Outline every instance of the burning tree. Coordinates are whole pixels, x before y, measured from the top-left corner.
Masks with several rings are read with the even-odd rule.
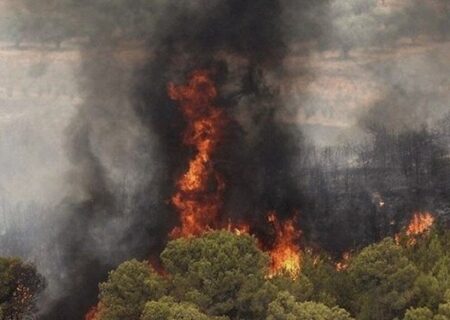
[[[268,277],[268,271],[274,269],[269,254],[260,251],[258,241],[248,234],[237,235],[227,231],[206,232],[200,237],[183,237],[170,241],[161,255],[162,264],[165,271],[163,275],[158,275],[151,265],[145,262],[131,261],[124,263],[116,270],[110,273],[108,281],[100,285],[100,303],[86,315],[86,320],[123,319],[154,319],[159,314],[170,319],[174,312],[178,315],[187,312],[185,316],[193,315],[207,319],[226,316],[230,319],[265,319],[276,304],[278,293],[285,291],[289,293],[289,297],[295,301],[305,301],[311,298],[313,285],[306,276],[297,273],[294,279],[290,273],[283,272],[275,273]],[[332,314],[336,311],[319,304],[311,303],[308,310],[300,314]],[[290,309],[286,313],[298,312]],[[298,310],[295,303],[293,309]],[[347,314],[342,309],[343,315]]]
[[[429,231],[433,224],[435,219],[432,214],[428,212],[423,212],[425,213],[415,213],[410,223],[407,228],[406,233],[407,236],[413,236],[420,235],[428,231]]]
[[[251,225],[244,223],[236,224],[232,222],[224,223],[223,214],[224,191],[227,183],[215,167],[213,156],[219,144],[223,142],[224,132],[229,121],[224,111],[213,104],[218,94],[217,88],[212,78],[212,72],[207,70],[195,70],[188,78],[188,84],[177,86],[170,82],[168,89],[169,96],[174,100],[180,103],[180,107],[187,124],[183,136],[183,142],[186,146],[193,147],[196,153],[193,159],[189,161],[188,169],[178,180],[176,184],[177,189],[172,198],[172,203],[179,214],[181,226],[175,228],[171,233],[173,237],[182,237],[197,236],[214,229],[236,229],[238,233],[246,233],[251,231]],[[294,279],[300,271],[300,248],[298,244],[300,233],[293,218],[282,223],[278,221],[276,211],[271,211],[268,216],[268,222],[272,227],[274,231],[272,244],[266,249],[270,252],[271,266],[268,272],[269,278],[281,273],[286,273]],[[264,242],[260,241],[264,248]]]
[[[291,219],[286,221],[285,223],[280,223],[276,217],[276,213],[273,212],[268,215],[268,221],[273,224],[276,235],[274,245],[270,251],[271,265],[269,273],[269,278],[281,273],[287,273],[290,277],[294,279],[299,275],[301,266],[300,248],[298,244],[300,233],[296,228],[295,221]]]
[[[208,231],[197,237],[181,237],[169,242],[161,257],[164,273],[158,274],[148,262],[128,261],[110,274],[108,281],[100,285],[100,303],[86,318],[90,320],[120,320],[125,318],[131,320],[176,319],[234,319],[279,319],[289,317],[296,319],[340,319],[383,320],[402,319],[406,313],[405,319],[420,312],[421,308],[427,308],[429,314],[444,316],[448,306],[446,292],[450,292],[450,267],[448,257],[443,253],[450,245],[448,232],[435,233],[430,237],[425,236],[413,246],[404,247],[397,245],[393,239],[389,238],[346,256],[346,267],[337,270],[332,258],[324,254],[317,254],[308,249],[302,253],[302,271],[294,276],[285,272],[267,276],[273,265],[270,254],[262,251],[256,238],[245,233],[239,235],[226,231]],[[431,255],[424,254],[432,251]]]
[[[87,319],[139,319],[145,306],[144,319],[152,319],[150,314],[158,306],[164,309],[167,304],[175,304],[166,300],[158,304],[145,305],[149,301],[157,301],[165,295],[170,296],[175,300],[193,304],[210,315],[253,315],[263,312],[265,308],[265,301],[270,300],[272,290],[265,283],[265,276],[268,263],[268,257],[258,249],[255,239],[248,235],[238,236],[225,231],[206,233],[201,237],[181,238],[171,241],[161,255],[163,266],[167,275],[163,276],[158,276],[151,266],[144,262],[133,261],[124,263],[116,270],[110,273],[108,281],[100,285],[100,311],[93,316],[92,312]]]
[[[395,235],[395,239],[398,244],[403,243],[403,241],[406,241],[406,245],[411,246],[415,245],[417,242],[417,240],[420,236],[429,232],[434,224],[435,218],[431,213],[427,212],[416,212],[411,219],[403,234],[402,233]]]
[[[213,165],[212,156],[222,138],[227,119],[223,110],[215,107],[213,103],[217,95],[217,90],[209,72],[204,70],[193,71],[186,86],[175,86],[172,82],[169,86],[169,94],[172,99],[180,102],[182,112],[187,122],[187,126],[183,136],[183,143],[188,146],[193,146],[197,152],[194,158],[189,163],[188,171],[177,181],[177,191],[172,198],[172,203],[180,214],[181,226],[172,231],[173,236],[183,236],[198,235],[218,225],[219,219],[219,212],[221,208],[225,183]]]

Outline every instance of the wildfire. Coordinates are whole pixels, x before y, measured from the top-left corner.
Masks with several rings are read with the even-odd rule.
[[[101,318],[101,312],[102,308],[100,304],[93,306],[88,312],[85,316],[84,320],[100,320]]]
[[[349,265],[349,263],[351,259],[351,253],[349,252],[345,252],[342,256],[342,260],[336,263],[336,270],[340,272],[341,271],[343,271],[347,269]]]
[[[433,215],[432,214],[428,212],[423,212],[425,213],[416,213],[411,220],[406,231],[406,235],[411,236],[418,235],[422,234],[426,232],[431,228],[433,224],[435,219]]]
[[[231,232],[237,235],[251,234],[250,233],[250,227],[249,225],[244,223],[236,224],[235,224],[230,221],[229,221],[227,226],[226,229],[229,232]]]
[[[428,212],[419,212],[414,214],[407,228],[406,229],[405,233],[407,237],[407,242],[406,244],[410,246],[416,244],[416,237],[429,231],[433,225],[435,220],[434,216]],[[401,238],[399,233],[394,237],[398,245]]]
[[[268,216],[268,220],[274,227],[276,235],[274,245],[270,251],[269,254],[271,258],[271,264],[268,276],[271,277],[284,273],[288,274],[291,278],[295,279],[299,274],[301,266],[301,251],[297,242],[300,236],[300,232],[295,227],[295,223],[294,219],[290,219],[281,224],[278,220],[275,212],[271,212]]]
[[[181,226],[172,230],[172,237],[183,237],[201,234],[210,229],[214,228],[220,210],[222,206],[222,201],[225,184],[223,178],[215,169],[211,160],[214,153],[223,136],[223,132],[228,120],[223,110],[214,105],[214,101],[217,96],[217,90],[209,72],[205,70],[197,70],[190,75],[187,85],[176,86],[171,82],[168,87],[168,94],[171,99],[180,103],[181,110],[187,123],[187,127],[183,135],[183,144],[196,149],[196,155],[189,162],[188,170],[180,177],[176,184],[177,191],[172,198],[172,203],[180,215]]]
[[[188,169],[176,182],[176,191],[170,200],[180,216],[180,225],[171,232],[172,237],[182,237],[197,236],[211,230],[223,228],[238,235],[250,233],[250,226],[242,223],[238,224],[230,223],[222,225],[219,215],[223,202],[223,195],[225,188],[225,181],[215,169],[212,159],[217,147],[221,143],[228,119],[223,110],[217,107],[214,103],[218,93],[214,82],[209,71],[205,70],[196,70],[189,76],[186,85],[175,85],[171,82],[168,87],[168,94],[170,98],[180,104],[180,108],[187,123],[183,136],[183,143],[187,146],[192,148],[197,152],[189,162]],[[268,277],[284,272],[295,278],[300,270],[300,248],[297,244],[300,233],[296,230],[294,220],[288,220],[281,224],[277,219],[275,212],[271,212],[268,217],[269,222],[273,225],[275,232],[275,241],[269,253],[272,261]]]

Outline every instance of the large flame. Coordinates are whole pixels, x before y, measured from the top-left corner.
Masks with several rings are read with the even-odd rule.
[[[273,225],[275,232],[275,241],[273,246],[269,253],[271,259],[271,263],[268,276],[271,277],[281,274],[286,274],[295,279],[299,274],[301,266],[301,251],[299,245],[297,244],[301,233],[296,228],[294,219],[287,220],[283,223],[279,223],[275,211],[268,214],[268,221]]]
[[[186,85],[177,86],[170,82],[168,89],[169,97],[174,100],[179,102],[183,115],[187,122],[187,127],[183,136],[183,141],[185,145],[195,148],[197,154],[190,161],[187,171],[177,181],[177,191],[172,198],[172,203],[180,215],[181,226],[172,231],[172,236],[177,237],[199,235],[214,227],[222,204],[223,193],[225,186],[224,180],[215,169],[211,160],[213,154],[221,140],[227,121],[224,111],[214,105],[214,101],[217,95],[217,90],[209,72],[204,70],[198,70],[191,74]]]
[[[171,82],[168,87],[168,94],[171,99],[178,102],[187,124],[183,137],[184,144],[195,149],[196,153],[189,163],[188,169],[179,179],[176,184],[177,190],[172,197],[172,203],[179,214],[181,225],[173,230],[171,234],[174,237],[183,237],[200,235],[209,230],[224,228],[236,234],[250,234],[250,229],[249,225],[242,223],[237,224],[229,222],[228,225],[222,224],[219,213],[222,208],[225,183],[223,179],[214,167],[212,157],[218,145],[222,140],[224,131],[228,121],[227,117],[222,109],[218,108],[214,103],[218,93],[209,71],[205,70],[196,70],[190,75],[186,85],[175,85]],[[275,241],[270,253],[272,261],[269,276],[285,272],[295,277],[300,270],[300,249],[297,243],[300,233],[296,230],[294,220],[288,220],[282,224],[277,221],[275,212],[270,212],[268,221],[273,225],[275,232]]]
[[[228,119],[224,111],[216,106],[214,102],[218,93],[210,72],[206,70],[198,70],[191,73],[186,85],[168,84],[168,94],[171,99],[178,102],[183,115],[187,123],[183,136],[183,143],[195,150],[195,154],[189,162],[187,170],[176,182],[176,191],[170,201],[180,216],[180,226],[173,229],[171,233],[171,237],[183,237],[198,236],[215,229],[224,229],[239,235],[250,234],[250,225],[243,222],[238,223],[230,221],[224,223],[219,214],[222,208],[225,185],[224,179],[215,169],[212,159],[217,147],[221,143]],[[268,277],[272,277],[279,274],[287,274],[295,279],[300,272],[301,250],[297,243],[300,236],[293,219],[280,223],[276,216],[276,212],[271,212],[267,218],[275,230],[275,240],[269,252],[271,262]],[[103,307],[99,304],[91,309],[85,316],[85,320],[100,320]],[[158,271],[164,276],[164,270]]]

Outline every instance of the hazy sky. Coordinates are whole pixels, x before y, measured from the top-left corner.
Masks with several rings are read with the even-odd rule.
[[[163,88],[173,75],[183,77],[185,71],[221,54],[229,67],[224,89],[235,86],[236,105],[228,111],[242,128],[242,148],[231,149],[230,164],[239,163],[241,172],[257,167],[245,183],[233,185],[235,197],[229,208],[242,202],[240,185],[249,186],[250,210],[270,193],[274,195],[274,203],[291,199],[291,179],[297,179],[290,154],[300,143],[290,126],[278,122],[279,118],[302,129],[308,140],[318,146],[356,143],[365,138],[359,120],[375,108],[387,129],[417,128],[423,125],[431,126],[450,110],[450,42],[419,30],[417,37],[397,32],[406,17],[406,25],[415,26],[408,14],[396,16],[400,20],[389,20],[391,13],[402,9],[403,0],[329,0],[329,6],[311,9],[308,2],[285,0],[283,4],[296,6],[313,16],[312,24],[320,22],[319,32],[308,31],[308,41],[299,43],[304,22],[295,16],[268,12],[275,1],[250,2],[241,13],[242,1],[184,1],[190,11],[185,16],[184,7],[175,0],[156,2],[165,9],[168,2],[176,5],[176,13],[154,10],[163,24],[145,20],[144,27],[152,30],[145,36],[157,38],[154,46],[144,46],[142,42],[113,41],[119,24],[117,17],[132,6],[134,0],[119,2],[122,6],[112,17],[100,11],[83,21],[83,10],[73,20],[76,31],[85,22],[89,31],[77,33],[88,45],[88,50],[81,50],[81,38],[64,41],[58,49],[43,36],[39,44],[25,38],[19,50],[8,39],[5,0],[0,1],[0,234],[7,229],[1,222],[14,218],[19,211],[26,216],[16,227],[33,227],[37,220],[57,234],[60,250],[51,251],[66,268],[53,269],[47,254],[55,239],[43,231],[44,242],[30,245],[40,253],[38,265],[45,275],[58,278],[58,294],[68,294],[63,270],[70,271],[78,278],[80,270],[91,271],[86,256],[114,264],[143,249],[143,241],[150,246],[163,230],[160,219],[166,223],[167,197],[168,184],[178,163],[170,163],[180,149],[174,144],[172,125],[178,119],[165,109],[169,105]],[[30,210],[15,210],[13,205],[32,203],[53,206],[45,217]],[[221,33],[221,27],[230,17],[224,9],[230,2],[237,22]],[[255,152],[262,158],[243,166],[240,159],[253,160]],[[52,8],[43,3],[44,21]],[[140,34],[142,25],[137,24],[130,33]],[[272,158],[262,159],[273,150],[279,153]],[[141,73],[130,72],[134,65],[139,65]],[[264,172],[281,173],[275,179]],[[79,8],[90,10],[91,1]],[[74,13],[62,5],[62,13]],[[199,21],[190,26],[191,16]],[[162,53],[151,51],[157,46]],[[275,135],[280,126],[280,132],[287,135]],[[160,146],[172,143],[167,149]]]
[[[288,119],[299,124],[310,139],[320,146],[341,143],[362,135],[358,125],[359,117],[393,90],[414,102],[410,109],[413,114],[406,118],[431,124],[448,110],[448,103],[450,96],[450,43],[420,39],[414,43],[406,39],[388,50],[364,49],[352,50],[350,59],[342,59],[339,50],[314,51],[307,57],[292,52],[285,61],[293,75],[284,82],[284,102],[289,105],[296,116]],[[65,191],[69,183],[65,174],[69,166],[64,148],[66,141],[65,130],[81,100],[77,87],[76,78],[79,62],[79,55],[75,48],[66,47],[61,51],[49,51],[36,48],[21,50],[13,49],[10,43],[4,42],[0,45],[0,156],[0,196],[13,202],[27,201],[48,202],[58,201],[65,196]],[[356,37],[344,22],[344,26],[337,24],[332,32],[347,32]],[[345,2],[340,1],[331,7],[331,11],[343,10],[340,6]],[[398,1],[386,1],[387,7],[380,7],[391,9],[389,5],[402,3]],[[364,37],[370,37],[370,30],[363,30]],[[301,73],[306,64],[308,73]],[[407,126],[413,123],[399,124]],[[1,6],[7,1],[0,1]]]

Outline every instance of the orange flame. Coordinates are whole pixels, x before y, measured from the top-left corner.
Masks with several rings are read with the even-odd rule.
[[[97,304],[91,308],[85,316],[84,320],[101,320],[101,314],[102,308],[101,304]]]
[[[197,70],[190,75],[187,85],[176,86],[171,82],[168,87],[168,94],[171,99],[179,102],[184,116],[187,121],[187,127],[183,136],[183,141],[185,145],[195,148],[197,152],[195,156],[189,163],[188,169],[177,182],[177,191],[172,198],[172,203],[180,215],[181,226],[172,230],[172,236],[177,237],[199,235],[214,227],[217,218],[222,205],[222,200],[225,184],[221,176],[214,169],[211,159],[216,148],[223,136],[223,132],[227,122],[227,118],[224,111],[215,106],[213,102],[217,96],[217,90],[209,72],[204,70]]]
[[[235,224],[230,221],[229,221],[227,226],[226,229],[227,231],[239,236],[239,235],[250,234],[250,226],[247,224],[243,223]]]
[[[271,263],[268,275],[269,278],[285,273],[294,279],[298,276],[301,266],[301,251],[299,246],[297,243],[301,233],[295,228],[295,223],[294,219],[290,219],[281,224],[278,220],[274,211],[268,214],[268,220],[274,227],[276,235],[275,241],[273,247],[270,251],[269,254],[271,258]]]
[[[228,119],[223,110],[213,105],[218,93],[209,71],[203,70],[197,70],[190,75],[186,85],[175,85],[171,82],[168,87],[168,94],[171,99],[178,102],[187,124],[183,137],[184,144],[195,149],[196,153],[189,163],[188,169],[178,180],[176,184],[176,191],[170,200],[180,216],[180,225],[171,232],[171,237],[182,237],[197,236],[211,230],[223,228],[238,235],[250,233],[250,225],[242,224],[222,224],[219,215],[222,208],[225,183],[220,174],[215,170],[212,158],[223,136]],[[300,235],[295,226],[294,220],[288,220],[282,224],[277,221],[275,211],[269,215],[269,220],[274,226],[276,239],[270,253],[272,261],[268,277],[284,272],[295,278],[300,270],[300,248],[296,243]]]
[[[405,243],[409,246],[415,245],[417,241],[416,237],[421,235],[429,231],[434,224],[435,218],[430,212],[419,212],[414,214],[407,228],[405,233],[407,237],[407,242]],[[401,234],[398,234],[394,237],[397,244],[400,244],[401,240]]]
[[[349,264],[351,257],[351,253],[349,252],[345,252],[342,256],[342,260],[336,263],[336,271],[341,272],[341,271],[345,271],[349,266]]]
[[[424,233],[431,229],[435,219],[433,215],[432,214],[428,212],[423,212],[425,213],[416,213],[411,220],[406,231],[406,235],[410,236],[419,235]]]

